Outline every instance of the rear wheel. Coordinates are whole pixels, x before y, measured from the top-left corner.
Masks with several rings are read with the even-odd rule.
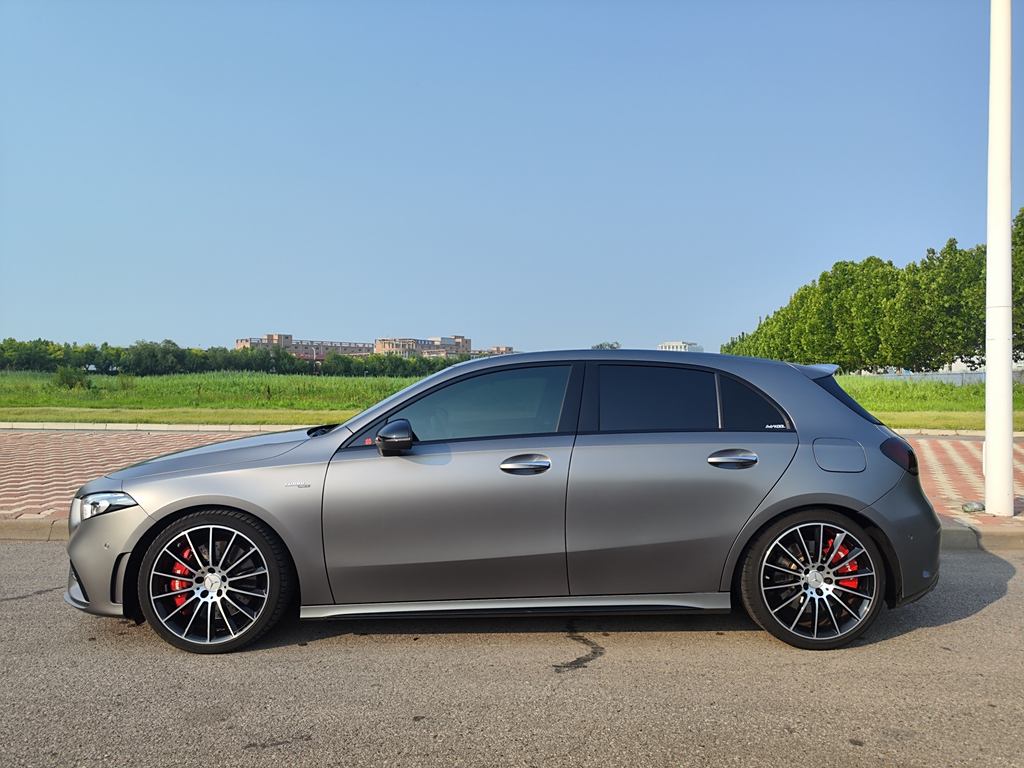
[[[885,591],[885,572],[880,551],[868,534],[849,518],[830,510],[812,510],[788,516],[778,521],[758,536],[748,552],[741,574],[741,595],[747,611],[761,627],[783,641],[800,648],[821,650],[837,648],[847,644],[864,632],[877,619]]]
[[[147,551],[139,573],[138,588],[142,610],[148,622],[165,640],[179,648],[198,653],[216,653],[234,650],[252,642],[277,623],[291,599],[294,588],[290,562],[281,542],[262,522],[234,510],[216,509],[189,514],[171,525],[156,538]]]

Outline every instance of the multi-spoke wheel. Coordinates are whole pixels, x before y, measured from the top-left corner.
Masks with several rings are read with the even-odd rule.
[[[764,531],[750,547],[741,576],[742,597],[748,612],[767,631],[786,642],[801,648],[814,649],[837,648],[850,642],[873,622],[884,598],[885,570],[878,547],[864,530],[846,517],[828,510],[801,513],[784,518]]]
[[[149,547],[140,569],[138,589],[142,609],[147,619],[160,635],[179,648],[204,653],[233,650],[254,640],[278,621],[291,596],[292,584],[290,565],[281,543],[262,523],[244,514],[230,510],[211,510],[191,514],[174,523],[159,535]]]

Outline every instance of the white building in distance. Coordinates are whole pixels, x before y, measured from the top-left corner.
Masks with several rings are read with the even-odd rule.
[[[657,344],[657,349],[661,351],[694,352],[704,352],[703,346],[694,341],[665,341]]]

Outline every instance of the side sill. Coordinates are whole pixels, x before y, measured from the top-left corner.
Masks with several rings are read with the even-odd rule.
[[[300,619],[317,619],[350,616],[441,614],[527,614],[543,612],[570,613],[583,611],[597,613],[626,612],[646,613],[651,612],[728,612],[731,608],[731,598],[729,592],[654,594],[598,596],[574,596],[457,600],[319,605],[301,606]]]

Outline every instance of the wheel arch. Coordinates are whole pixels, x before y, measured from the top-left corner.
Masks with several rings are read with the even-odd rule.
[[[845,516],[864,529],[882,552],[886,578],[885,601],[890,608],[897,604],[902,594],[901,570],[898,556],[887,534],[872,518],[860,511],[842,503],[829,502],[825,503],[807,503],[785,508],[751,521],[743,529],[735,542],[725,565],[722,588],[729,591],[732,596],[734,605],[742,604],[738,598],[740,574],[748,551],[761,532],[786,516],[812,510],[829,510]]]
[[[296,605],[301,605],[301,582],[298,575],[294,557],[287,543],[275,526],[271,517],[258,514],[237,504],[204,502],[186,505],[167,513],[156,520],[141,536],[135,543],[126,559],[125,565],[115,570],[114,579],[120,578],[121,593],[124,616],[142,624],[144,620],[139,600],[137,581],[142,562],[152,542],[165,530],[174,523],[190,514],[203,511],[224,510],[236,512],[250,517],[262,523],[279,542],[288,558],[288,563],[294,579]]]

